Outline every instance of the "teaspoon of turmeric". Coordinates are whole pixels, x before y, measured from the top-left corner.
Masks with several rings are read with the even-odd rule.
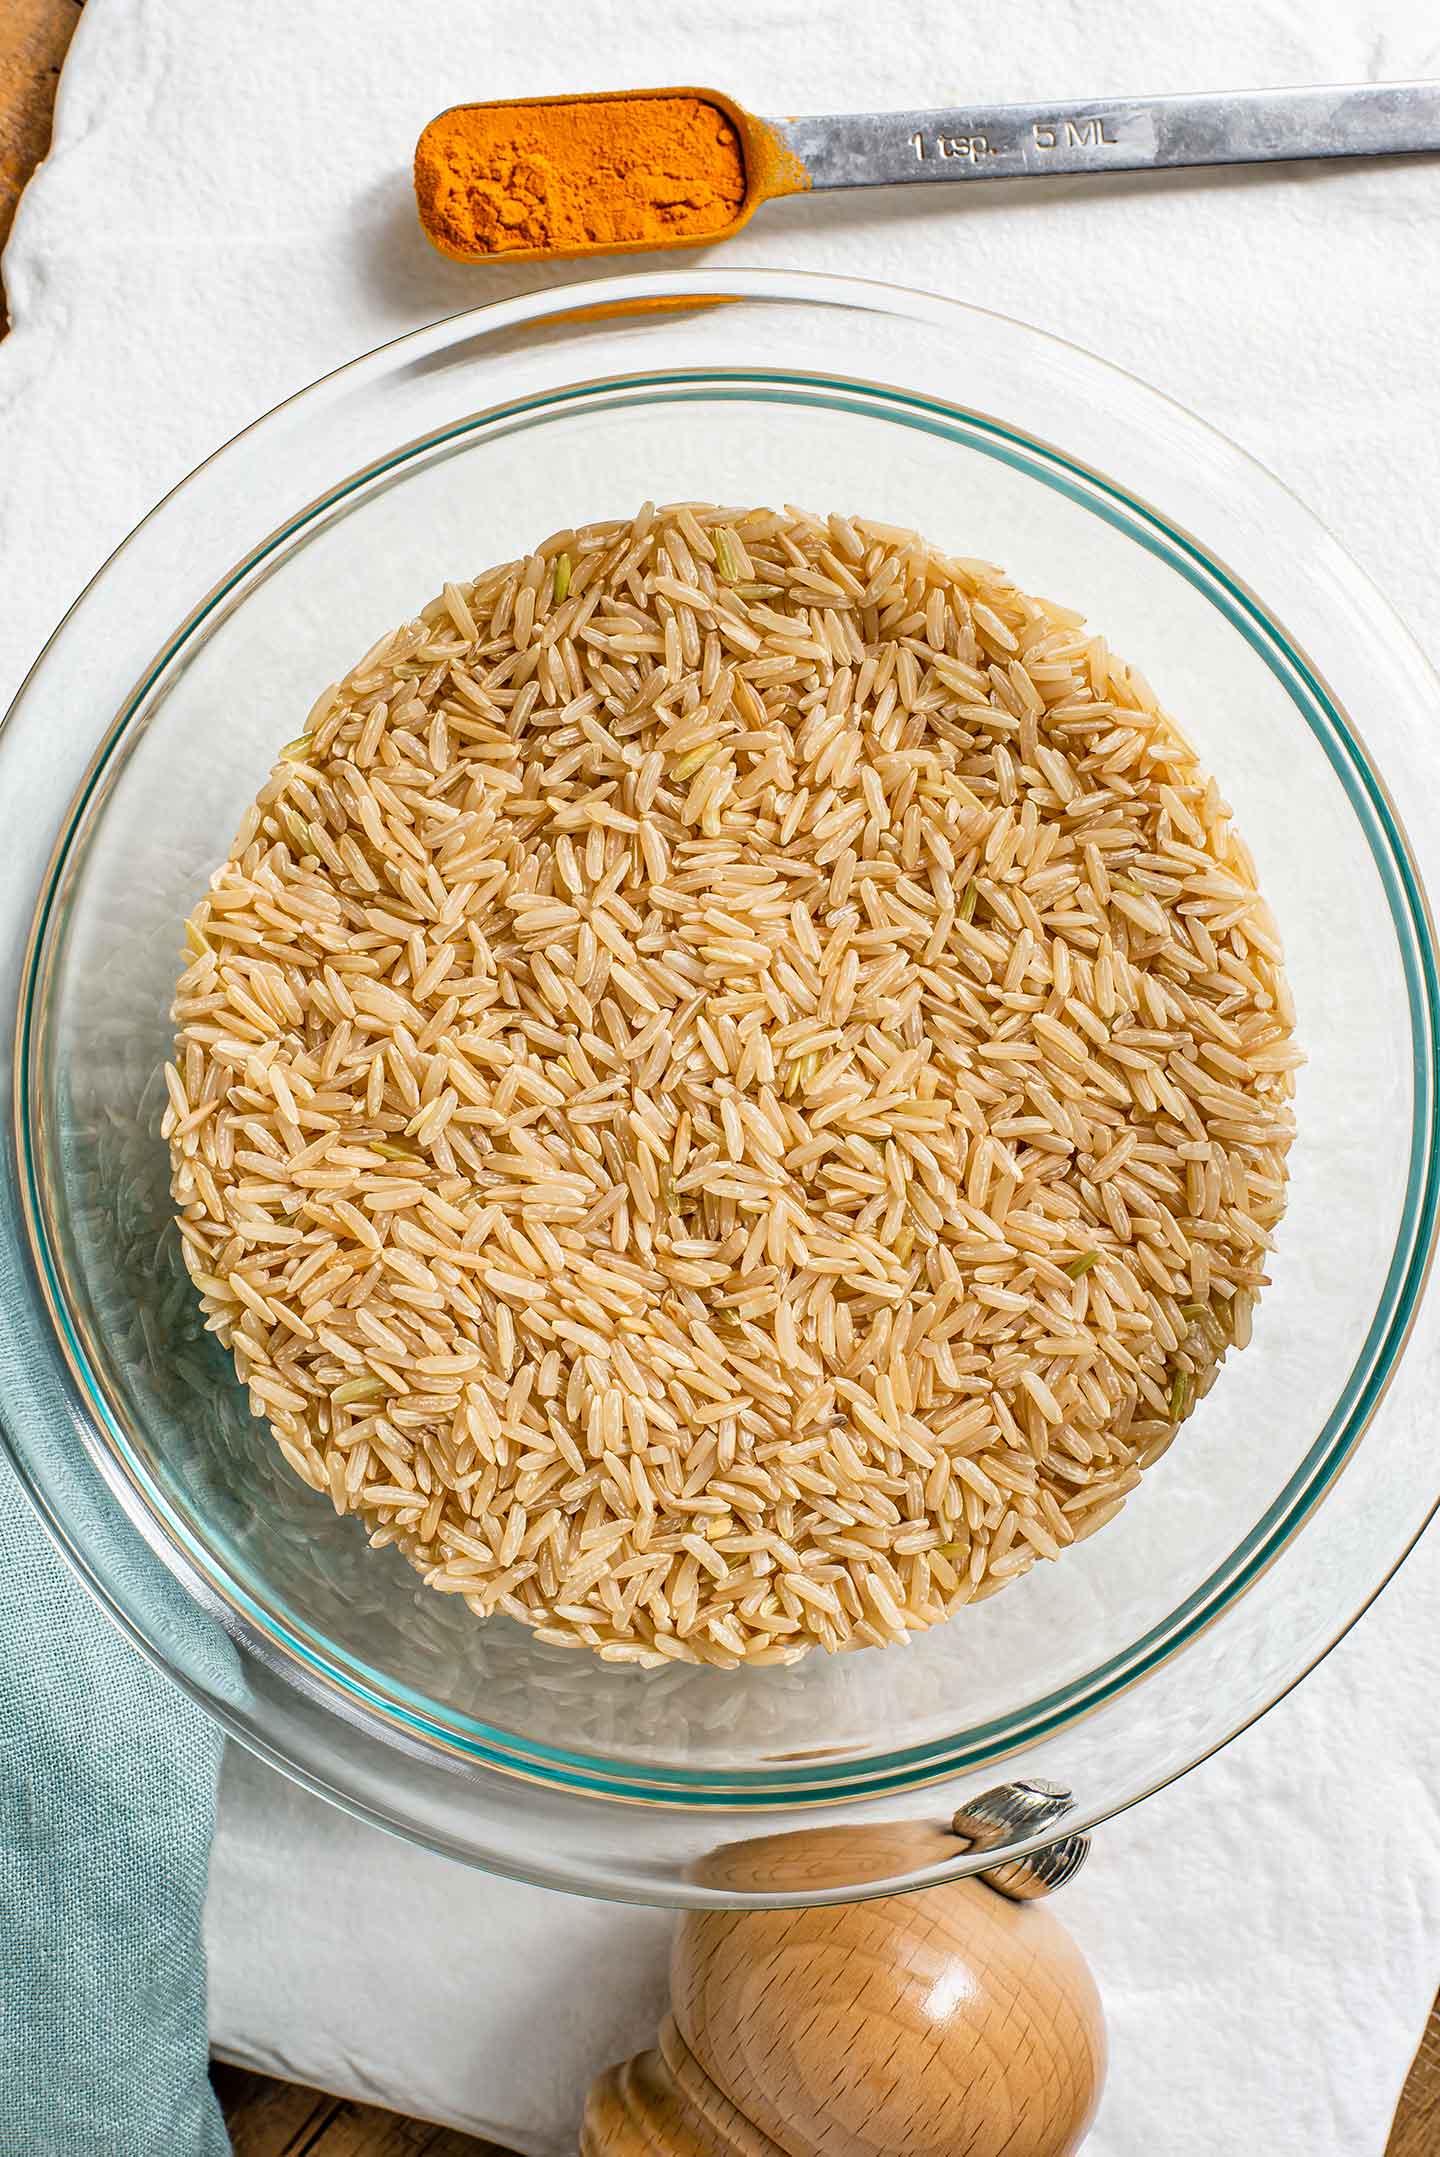
[[[416,147],[414,179],[421,224],[435,247],[458,260],[520,262],[708,244],[734,235],[765,199],[818,189],[933,181],[953,182],[1306,158],[1390,155],[1440,150],[1440,83],[1420,81],[1115,100],[761,119],[721,92],[691,86],[454,106],[427,124]]]
[[[797,162],[783,185],[764,187],[763,178],[782,162],[764,127],[727,98],[708,90],[674,89],[457,106],[432,119],[420,137],[415,156],[415,189],[422,227],[437,249],[459,260],[474,261],[502,257],[511,262],[703,244],[737,231],[765,195],[807,185]]]

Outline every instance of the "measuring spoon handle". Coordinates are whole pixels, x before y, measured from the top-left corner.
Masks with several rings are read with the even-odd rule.
[[[813,189],[949,180],[967,180],[1440,151],[1440,82],[1420,81],[1226,92],[1200,95],[794,117],[766,122],[806,168]]]

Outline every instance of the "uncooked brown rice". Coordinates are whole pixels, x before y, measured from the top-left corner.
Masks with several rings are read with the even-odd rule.
[[[206,1312],[292,1468],[448,1592],[620,1661],[755,1662],[904,1639],[1092,1533],[1115,1513],[1248,1329],[1284,1190],[1296,1049],[1276,930],[1219,791],[1140,679],[1069,611],[888,525],[688,503],[570,531],[436,599],[323,694],[270,777],[189,925],[165,1120],[186,1259]]]

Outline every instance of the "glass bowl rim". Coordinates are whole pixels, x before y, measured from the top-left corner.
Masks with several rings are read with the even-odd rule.
[[[800,370],[673,367],[559,385],[436,428],[348,474],[245,553],[164,643],[102,738],[65,813],[46,873],[23,966],[21,1026],[15,1073],[15,1127],[23,1162],[21,1190],[31,1258],[58,1343],[93,1415],[112,1435],[87,1428],[83,1439],[96,1465],[124,1471],[104,1478],[134,1520],[126,1491],[151,1515],[147,1540],[191,1588],[189,1538],[171,1506],[136,1467],[73,1327],[46,1228],[33,1153],[30,1084],[56,896],[75,840],[112,758],[151,691],[217,607],[271,554],[376,476],[528,408],[543,415],[582,396],[728,382],[736,395],[759,381],[888,400],[929,412],[953,438],[956,424],[1006,440],[1048,485],[1036,458],[1121,506],[1110,518],[1137,538],[1126,516],[1147,525],[1230,595],[1223,611],[1275,673],[1328,758],[1358,816],[1348,773],[1363,789],[1386,853],[1362,815],[1363,832],[1384,886],[1404,970],[1415,1082],[1409,1167],[1401,1223],[1379,1303],[1340,1399],[1356,1396],[1336,1430],[1337,1407],[1260,1521],[1195,1590],[1130,1646],[1064,1688],[961,1734],[890,1752],[800,1769],[699,1774],[638,1763],[617,1781],[604,1755],[563,1753],[455,1713],[455,1722],[482,1737],[479,1746],[402,1703],[408,1689],[390,1680],[391,1700],[346,1676],[336,1651],[318,1657],[200,1562],[200,1578],[240,1625],[339,1688],[342,1711],[393,1723],[478,1764],[573,1789],[661,1803],[739,1808],[817,1794],[817,1782],[830,1801],[935,1781],[983,1758],[1012,1749],[1080,1720],[1181,1652],[1240,1599],[1302,1528],[1360,1442],[1403,1351],[1435,1248],[1440,1157],[1436,1072],[1440,1027],[1434,936],[1418,868],[1383,780],[1349,718],[1278,620],[1221,559],[1148,501],[1038,436],[963,405],[857,377]],[[477,333],[577,316],[630,299],[756,298],[863,307],[901,317],[931,311],[989,318],[1058,348],[1179,412],[1274,487],[1284,487],[1257,460],[1164,393],[1073,343],[969,303],[873,282],[801,272],[643,273],[573,284],[461,311],[360,354],[283,400],[201,461],[145,515],[85,588],[98,585],[133,538],[217,458],[286,410],[347,378],[472,322]],[[1324,722],[1323,735],[1274,660],[1281,655]],[[1384,1585],[1382,1579],[1321,1650],[1327,1653]],[[72,606],[34,665],[20,696],[74,612]],[[1273,1698],[1245,1715],[1219,1744],[1273,1705]],[[42,1510],[74,1560],[76,1554],[44,1504]],[[87,1584],[118,1614],[86,1565]],[[1163,542],[1150,549],[1177,565]],[[1309,525],[1326,529],[1300,504]]]

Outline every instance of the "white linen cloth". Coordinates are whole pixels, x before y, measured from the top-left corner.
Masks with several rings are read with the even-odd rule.
[[[378,341],[460,308],[578,270],[466,270],[430,252],[415,228],[408,169],[415,136],[434,111],[469,98],[700,80],[766,113],[1440,74],[1440,22],[1429,0],[1374,0],[1363,10],[1305,0],[1151,0],[1143,9],[1061,0],[983,9],[930,0],[735,0],[708,10],[637,0],[513,9],[494,1],[90,0],[63,75],[52,155],[24,198],[4,265],[13,329],[0,351],[0,700],[71,598],[133,522],[208,449],[296,387]],[[1301,1690],[1203,1770],[1103,1830],[1090,1866],[1060,1906],[1096,1967],[1111,2022],[1112,2073],[1089,2157],[1265,2150],[1277,2157],[1376,2157],[1440,1972],[1440,1544],[1432,1535],[1364,1623]],[[1440,437],[1435,424],[1440,284],[1434,273],[1440,166],[1392,162],[843,195],[770,206],[724,259],[845,271],[933,288],[1038,322],[1132,368],[1232,433],[1306,497],[1389,593],[1432,653],[1440,649]],[[571,2147],[581,2091],[596,2067],[647,2040],[661,1999],[668,1919],[497,1883],[386,1839],[232,1756],[213,1866],[209,1933],[214,2041],[233,2058],[477,2130],[537,2156]],[[1408,1369],[1386,1413],[1429,1413],[1436,1374]]]

